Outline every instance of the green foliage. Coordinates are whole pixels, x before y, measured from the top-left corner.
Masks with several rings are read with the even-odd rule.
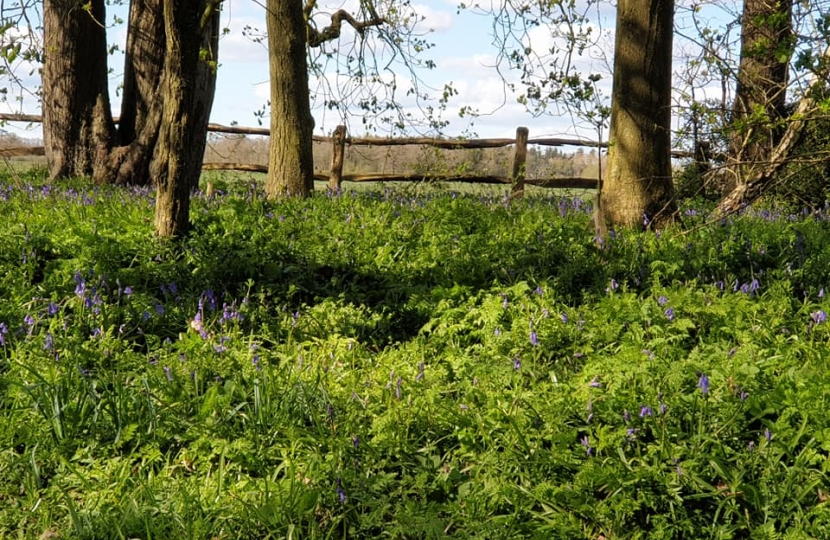
[[[697,229],[704,216],[687,211],[688,232],[614,232],[600,251],[590,229],[590,206],[576,199],[540,198],[525,201],[387,190],[268,203],[254,186],[228,183],[216,198],[194,198],[194,233],[177,252],[152,237],[152,194],[78,184],[0,186],[0,298],[0,398],[0,537],[37,538],[47,532],[68,538],[438,538],[820,538],[826,534],[830,424],[827,420],[830,346],[824,290],[830,283],[830,243],[822,219],[762,211]]]

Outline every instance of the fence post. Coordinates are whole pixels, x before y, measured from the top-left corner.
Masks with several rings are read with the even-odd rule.
[[[524,190],[525,170],[527,151],[527,143],[529,135],[529,131],[527,127],[518,127],[516,131],[516,140],[513,167],[511,180],[512,182],[511,197],[515,198],[519,198],[523,197]]]
[[[340,190],[341,185],[346,137],[346,127],[343,125],[338,125],[333,134],[333,152],[332,156],[331,169],[328,186],[329,189],[336,192]]]

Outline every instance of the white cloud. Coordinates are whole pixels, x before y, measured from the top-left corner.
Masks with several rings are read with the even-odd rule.
[[[434,32],[445,32],[453,26],[455,14],[443,10],[437,9],[426,4],[414,4],[411,9],[416,13],[425,19],[416,26],[420,30],[426,30]]]

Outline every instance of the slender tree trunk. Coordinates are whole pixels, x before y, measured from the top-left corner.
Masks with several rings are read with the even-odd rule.
[[[792,2],[785,0],[745,0],[742,18],[741,45],[741,57],[737,80],[736,95],[732,113],[732,129],[729,142],[729,156],[732,163],[732,177],[741,182],[744,177],[750,175],[753,165],[764,166],[773,150],[780,141],[786,126],[780,121],[786,117],[786,90],[788,82],[789,60],[792,53]]]
[[[612,226],[641,227],[647,224],[657,226],[673,217],[676,210],[671,173],[670,146],[670,111],[673,19],[673,0],[618,0],[617,16],[608,165],[608,175],[602,186],[602,208]]]
[[[108,93],[105,17],[104,0],[45,0],[43,11],[44,38],[43,93],[42,105],[44,142],[50,178],[81,176],[89,176],[106,155],[115,133]]]
[[[271,87],[271,103],[269,173],[265,189],[269,198],[288,196],[308,196],[313,189],[313,163],[312,150],[313,118],[310,111],[306,43],[307,33],[302,0],[268,0],[266,9]]]
[[[202,90],[195,82],[200,71],[200,54],[203,32],[200,22],[206,7],[205,0],[163,0],[166,41],[164,72],[160,91],[163,102],[161,131],[157,142],[151,172],[157,186],[155,217],[156,234],[161,237],[182,237],[189,231],[190,190],[198,184],[204,147],[209,106],[204,111],[205,103],[200,101]]]

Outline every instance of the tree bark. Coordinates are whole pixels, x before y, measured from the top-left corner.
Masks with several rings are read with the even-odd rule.
[[[307,196],[312,192],[314,175],[312,149],[313,119],[310,108],[306,48],[307,33],[302,0],[268,0],[266,6],[269,54],[271,97],[269,172],[265,188],[267,196],[271,198],[290,196]]]
[[[195,83],[200,73],[200,52],[203,36],[201,22],[207,3],[203,0],[163,0],[163,7],[166,39],[164,72],[160,89],[162,104],[162,121],[151,169],[157,188],[155,215],[156,234],[161,237],[180,237],[186,235],[190,226],[189,218],[190,190],[198,184],[210,105],[202,100],[204,89]],[[210,31],[215,27],[211,21],[205,31]]]
[[[672,218],[676,210],[671,172],[670,147],[672,37],[673,33],[673,0],[618,0],[608,166],[608,175],[602,185],[601,202],[605,217],[612,225],[629,227],[656,226]]]
[[[97,166],[106,155],[115,133],[108,92],[105,17],[104,0],[45,0],[43,12],[44,35],[43,96],[42,100],[44,141],[50,178],[85,176],[91,176]]]
[[[739,183],[757,167],[763,167],[768,160],[772,151],[780,141],[785,127],[781,120],[786,118],[786,91],[788,82],[789,60],[792,54],[792,2],[785,0],[745,0],[742,19],[740,64],[737,79],[736,96],[732,112],[729,152],[731,175]]]

